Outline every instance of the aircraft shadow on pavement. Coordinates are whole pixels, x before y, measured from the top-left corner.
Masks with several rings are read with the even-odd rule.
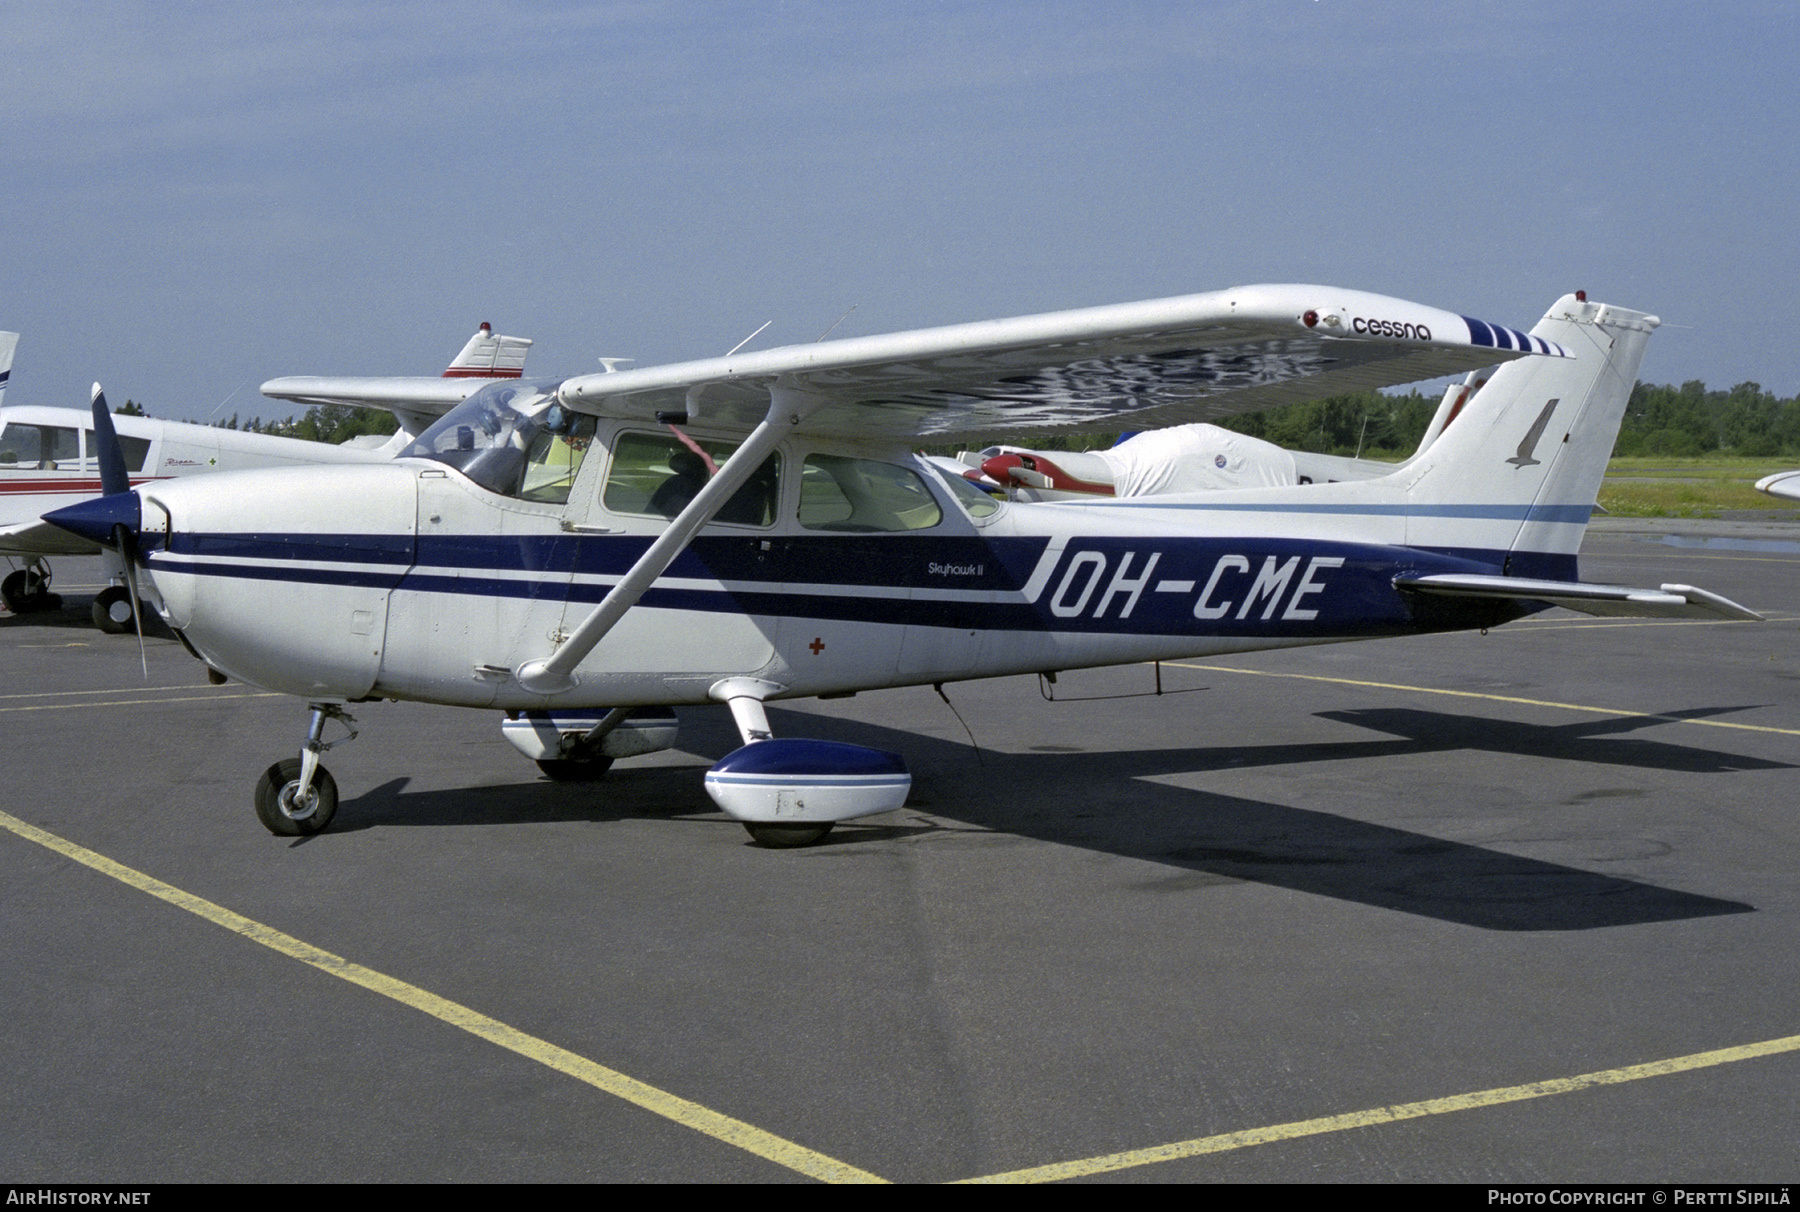
[[[0,626],[37,627],[60,630],[76,630],[88,632],[98,641],[109,639],[94,626],[91,613],[95,595],[91,592],[62,593],[58,591],[63,604],[56,610],[36,611],[20,615],[0,612]],[[142,616],[144,637],[175,641],[175,635],[152,610]],[[129,630],[124,634],[113,638],[129,642],[132,634]]]
[[[1790,763],[1741,756],[1700,747],[1620,735],[1676,720],[1702,719],[1748,709],[1744,707],[1712,707],[1672,712],[1657,716],[1615,717],[1549,726],[1400,708],[1319,712],[1317,716],[1406,739],[1395,753],[1476,751],[1687,773],[1715,773],[1792,768]]]
[[[1083,752],[980,753],[964,743],[832,717],[775,710],[770,713],[777,734],[846,741],[904,752],[915,777],[913,797],[900,813],[841,824],[820,848],[832,849],[957,831],[922,812],[967,826],[1159,863],[1195,874],[1144,886],[1151,893],[1201,891],[1229,882],[1254,882],[1489,930],[1581,930],[1750,912],[1750,906],[1304,807],[1152,782],[1164,776],[1371,759],[1464,749],[1705,773],[1782,766],[1666,742],[1603,738],[1647,721],[1606,721],[1543,727],[1412,710],[1324,713],[1328,717],[1396,733],[1398,740]],[[694,765],[643,767],[622,763],[605,780],[584,785],[525,780],[509,785],[409,793],[400,778],[343,803],[333,830],[543,821],[709,818],[717,815],[701,784],[702,766],[739,746],[724,708],[683,709],[682,751],[700,756]]]

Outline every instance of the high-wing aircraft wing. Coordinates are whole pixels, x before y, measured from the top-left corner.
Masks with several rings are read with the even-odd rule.
[[[434,419],[495,379],[519,379],[532,343],[531,339],[494,334],[490,325],[484,322],[440,377],[410,376],[365,377],[343,376],[290,376],[265,381],[260,390],[267,397],[310,405],[341,404],[381,408],[395,412],[409,432],[416,433]]]
[[[1530,354],[1566,357],[1570,351],[1525,333],[1397,299],[1328,287],[1265,285],[1185,296],[743,353],[720,358],[568,379],[557,392],[564,405],[601,415],[644,418],[672,414],[749,429],[766,417],[772,386],[783,386],[821,401],[803,422],[805,433],[923,439],[1111,428],[1128,417],[1133,428],[1155,428],[1463,372]]]

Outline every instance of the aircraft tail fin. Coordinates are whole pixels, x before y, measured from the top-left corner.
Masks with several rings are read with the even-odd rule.
[[[0,403],[3,403],[4,395],[10,376],[10,371],[19,334],[10,332],[0,332]]]
[[[521,378],[532,340],[494,334],[490,325],[484,321],[444,372],[443,378]]]
[[[1590,302],[1581,291],[1561,298],[1530,333],[1562,347],[1570,356],[1525,358],[1470,377],[1466,396],[1446,396],[1428,443],[1403,471],[1411,504],[1407,541],[1417,546],[1505,551],[1508,574],[1569,579],[1650,335],[1661,321],[1644,313]]]

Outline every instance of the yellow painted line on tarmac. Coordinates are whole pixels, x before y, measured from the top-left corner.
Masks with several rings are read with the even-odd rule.
[[[396,1001],[676,1123],[815,1179],[840,1183],[881,1183],[882,1178],[637,1080],[425,990],[351,962],[132,869],[0,811],[0,827],[150,895],[323,972]]]
[[[1592,618],[1534,618],[1514,621],[1506,625],[1508,630],[1516,633],[1522,630],[1587,629],[1629,627],[1673,627],[1729,625],[1735,623],[1752,622],[1748,620],[1620,620],[1602,621]],[[1797,616],[1763,613],[1760,621],[1766,623],[1793,622]]]
[[[130,705],[163,704],[196,701],[211,701],[283,697],[273,692],[248,692],[250,693],[207,694],[172,697],[93,701],[70,703],[19,705],[0,707],[0,713],[9,713],[66,710],[82,710]]]
[[[1311,681],[1424,694],[1475,699],[1548,708],[1582,713],[1639,718],[1677,724],[1800,736],[1800,729],[1748,724],[1736,722],[1682,717],[1487,693],[1326,676],[1169,661],[1163,661],[1163,666],[1213,672]]]
[[[186,685],[159,687],[135,686],[122,688],[0,694],[0,701],[19,699],[58,698],[130,694],[141,694],[156,691],[216,690],[211,684],[190,684]]]
[[[1528,1100],[1689,1071],[1800,1050],[1800,1035],[1796,1035],[1598,1072],[1270,1126],[962,1180],[967,1183],[1031,1183],[1063,1180],[1310,1136]]]

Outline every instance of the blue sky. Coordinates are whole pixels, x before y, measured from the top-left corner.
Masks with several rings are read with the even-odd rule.
[[[461,3],[328,4],[300,0],[281,6],[191,3],[12,6],[0,34],[8,174],[0,326],[23,334],[7,402],[82,406],[92,379],[166,417],[286,415],[254,390],[273,375],[437,373],[478,322],[535,339],[532,372],[583,373],[608,354],[648,364],[723,353],[768,319],[757,347],[811,341],[854,305],[835,337],[1273,281],[1317,282],[1383,292],[1525,328],[1564,290],[1651,311],[1665,319],[1641,373],[1652,382],[1755,380],[1784,395],[1800,394],[1800,354],[1786,320],[1800,253],[1795,207],[1800,132],[1792,82],[1800,45],[1800,2],[1733,0],[1708,5],[1281,0],[1252,3]]]

